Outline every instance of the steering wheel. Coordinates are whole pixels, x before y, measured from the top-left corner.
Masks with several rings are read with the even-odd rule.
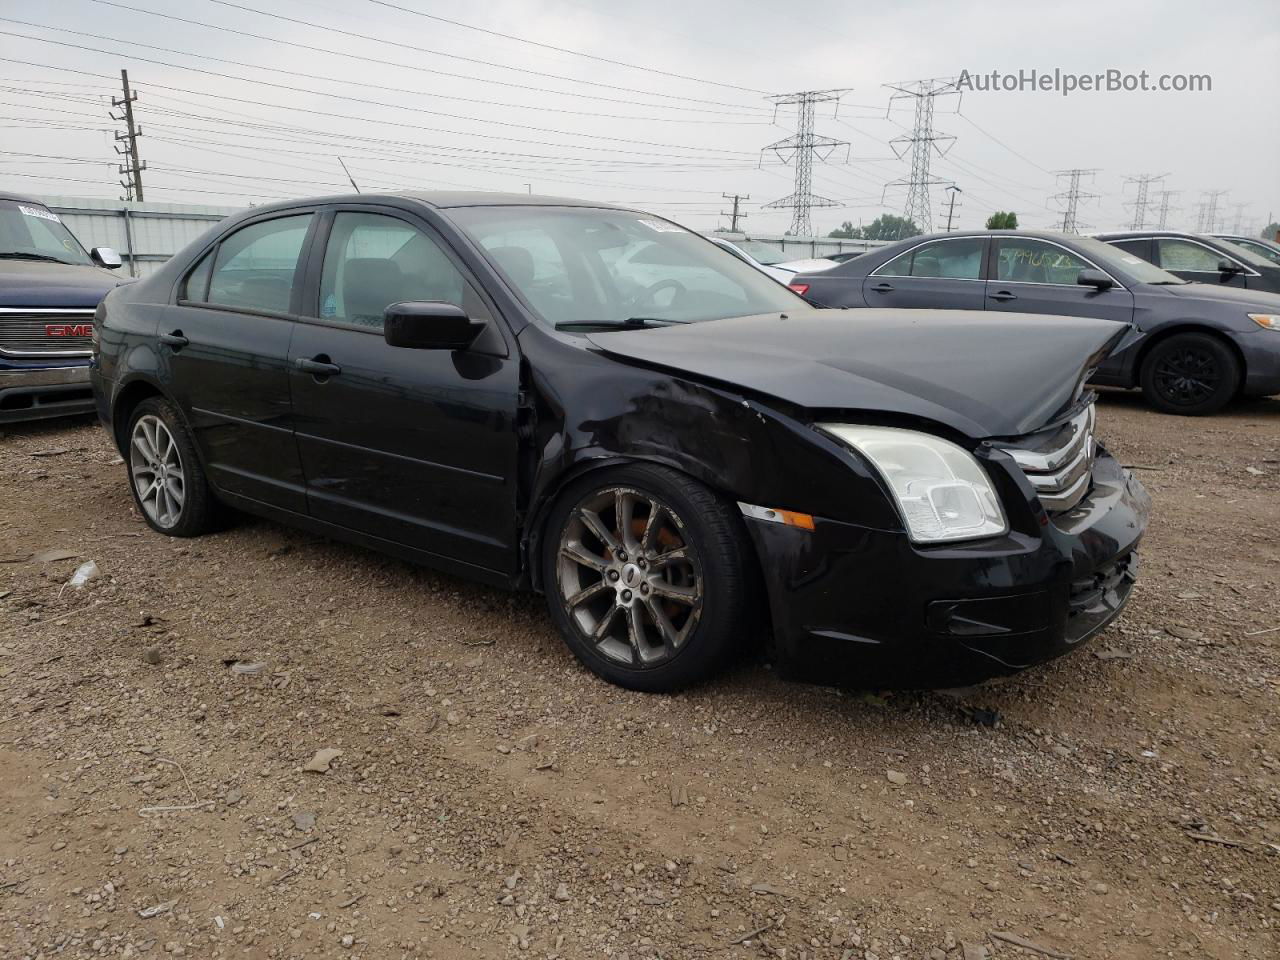
[[[671,289],[675,292],[670,305],[672,305],[687,292],[687,288],[679,281],[671,278],[667,278],[651,285],[640,292],[636,299],[636,304],[657,307],[656,296],[664,290]]]

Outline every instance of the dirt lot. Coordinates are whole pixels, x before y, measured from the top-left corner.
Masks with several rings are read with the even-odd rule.
[[[1012,680],[959,694],[854,693],[782,683],[760,662],[681,697],[644,696],[609,687],[581,670],[555,636],[539,599],[505,594],[251,519],[204,540],[174,541],[149,533],[133,508],[115,452],[96,425],[80,422],[4,428],[0,466],[0,956],[393,957],[744,958],[1269,957],[1280,956],[1280,503],[1280,402],[1255,403],[1208,420],[1167,419],[1120,395],[1102,401],[1101,434],[1126,464],[1137,464],[1156,502],[1138,593],[1124,618],[1080,653]],[[63,587],[79,563],[93,559],[103,572],[82,591]],[[325,773],[304,769],[323,748],[341,750]],[[50,549],[76,555],[45,563],[28,558]],[[234,663],[266,663],[260,673],[233,672]]]

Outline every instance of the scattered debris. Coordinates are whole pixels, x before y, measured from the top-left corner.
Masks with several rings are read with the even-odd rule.
[[[267,662],[249,662],[235,661],[230,666],[230,670],[233,674],[248,676],[255,676],[265,672],[268,668]]]
[[[313,757],[302,769],[307,772],[324,773],[328,771],[333,760],[342,755],[343,750],[332,748],[324,748],[317,751]]]
[[[737,945],[744,944],[771,929],[773,923],[768,923],[739,936],[734,939],[729,941],[729,945]]]
[[[687,805],[689,801],[687,784],[679,781],[673,780],[670,786],[670,799],[672,807],[678,807]]]
[[[163,658],[162,649],[158,646],[150,646],[145,648],[142,654],[142,659],[144,663],[151,665],[157,665],[161,663]]]
[[[67,560],[76,559],[80,556],[79,552],[74,550],[53,548],[33,554],[29,557],[30,562],[41,563],[49,563]]]
[[[899,786],[904,785],[908,782],[908,778],[906,774],[895,770],[888,770],[886,774],[887,780],[891,783]]]
[[[96,578],[101,572],[96,562],[91,560],[80,565],[76,570],[66,585],[74,589],[81,589],[92,579]]]
[[[1131,659],[1134,655],[1132,652],[1111,648],[1105,649],[1096,649],[1093,651],[1096,658],[1102,660],[1126,660]]]
[[[152,906],[138,911],[138,917],[145,919],[149,919],[164,914],[169,913],[176,904],[178,900],[171,900],[156,904]]]
[[[293,815],[292,819],[295,829],[304,832],[309,832],[314,829],[316,821],[315,813],[306,812],[298,812]]]
[[[1186,835],[1188,838],[1196,841],[1221,845],[1231,847],[1244,847],[1248,845],[1246,841],[1240,841],[1212,834],[1192,831],[1188,831]]]
[[[1016,935],[999,931],[988,931],[988,935],[994,939],[1009,943],[1023,949],[1049,957],[1053,960],[1070,960],[1069,955],[1057,951],[1040,945]]]

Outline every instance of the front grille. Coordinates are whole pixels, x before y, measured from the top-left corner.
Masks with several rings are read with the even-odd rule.
[[[0,355],[12,357],[85,356],[92,352],[91,330],[95,311],[91,308],[78,309],[66,308],[20,308],[0,307]]]
[[[1061,425],[1000,446],[1006,450],[1027,476],[1046,510],[1053,513],[1069,510],[1085,497],[1091,486],[1092,470],[1097,448],[1094,432],[1095,416],[1094,407],[1091,402],[1084,410]]]

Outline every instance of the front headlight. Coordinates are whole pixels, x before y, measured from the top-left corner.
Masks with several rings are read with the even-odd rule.
[[[1249,318],[1263,328],[1275,331],[1280,331],[1280,314],[1248,314]]]
[[[958,445],[932,435],[905,429],[820,423],[819,428],[851,447],[872,463],[892,490],[911,539],[918,542],[935,542],[971,539],[1005,534],[1008,526],[1002,507],[986,473],[973,456]]]

